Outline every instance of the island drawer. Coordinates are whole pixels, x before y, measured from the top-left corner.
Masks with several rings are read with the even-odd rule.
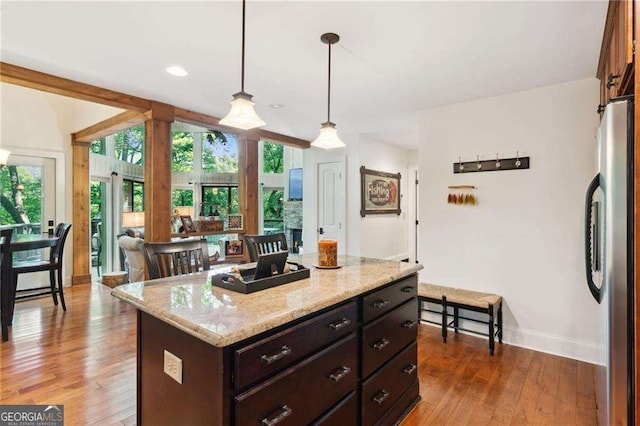
[[[395,357],[383,368],[369,379],[363,383],[362,402],[362,415],[364,425],[369,425],[373,424],[385,414],[404,393],[409,387],[418,381],[417,372],[417,343],[414,342]]]
[[[418,318],[418,301],[416,297],[371,323],[363,328],[362,337],[362,377],[366,378],[405,346],[417,338]]]
[[[350,394],[333,407],[319,419],[318,419],[311,424],[314,426],[349,425],[356,425],[358,422],[358,398],[355,390],[350,393]]]
[[[396,283],[363,297],[362,302],[362,322],[366,323],[394,309],[395,307],[417,295],[417,276],[413,275]]]
[[[351,333],[357,329],[357,306],[355,302],[351,302],[257,342],[234,351],[234,389],[239,390],[266,377],[272,373],[294,363],[311,354],[317,350]]]
[[[347,394],[357,388],[358,380],[358,352],[356,335],[354,333],[349,336],[253,388],[235,397],[235,423],[239,425],[274,424],[293,425],[308,424],[321,415]]]

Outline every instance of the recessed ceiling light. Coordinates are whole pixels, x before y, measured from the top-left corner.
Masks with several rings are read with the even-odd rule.
[[[277,103],[273,103],[269,105],[271,108],[276,109],[280,109],[284,107],[284,105]]]
[[[166,67],[166,71],[170,74],[174,76],[183,77],[188,75],[188,73],[185,69],[180,66],[176,65]]]

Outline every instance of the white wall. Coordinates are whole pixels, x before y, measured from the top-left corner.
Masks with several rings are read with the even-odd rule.
[[[592,362],[597,361],[596,304],[585,287],[583,253],[583,215],[585,190],[594,173],[594,153],[599,85],[595,78],[428,110],[420,114],[422,144],[419,151],[420,201],[419,261],[426,267],[420,274],[420,281],[498,293],[505,298],[505,341],[511,343]],[[462,160],[491,159],[498,153],[504,157],[514,157],[517,151],[532,158],[530,170],[456,174],[452,173],[452,164],[462,155]],[[478,187],[474,192],[480,202],[476,207],[447,205],[448,185],[470,184]]]
[[[323,162],[341,161],[345,163],[346,179],[346,197],[342,201],[345,213],[345,228],[346,247],[338,250],[343,254],[399,260],[408,257],[410,253],[408,231],[407,199],[409,151],[404,149],[363,135],[359,136],[339,135],[348,147],[335,150],[326,150],[315,148],[304,150],[304,200],[303,207],[305,224],[303,234],[305,252],[317,252],[317,164]],[[401,215],[369,215],[363,218],[360,215],[360,169],[362,165],[369,169],[401,174]]]
[[[58,199],[62,198],[62,202],[56,206],[56,222],[71,222],[73,205],[72,180],[72,167],[71,134],[121,112],[119,109],[73,99],[9,84],[0,83],[1,120],[0,145],[14,153],[31,156],[56,157]],[[70,237],[66,243],[69,248],[65,249],[65,253],[69,253],[65,258],[65,282],[69,282],[72,273],[73,241]]]

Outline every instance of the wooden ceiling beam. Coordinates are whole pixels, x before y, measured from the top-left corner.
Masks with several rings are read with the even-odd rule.
[[[141,112],[132,110],[130,111],[126,111],[74,133],[74,140],[77,142],[90,142],[97,139],[111,135],[117,132],[122,131],[137,125],[143,124],[145,120],[145,115]]]
[[[293,137],[262,129],[256,129],[245,131],[219,124],[219,119],[215,117],[200,113],[195,112],[180,108],[175,108],[175,117],[176,121],[183,122],[189,124],[211,128],[231,133],[240,134],[245,134],[249,140],[264,140],[298,148],[305,149],[310,148],[310,142],[305,140]]]
[[[147,111],[151,108],[151,101],[149,100],[94,86],[36,71],[7,63],[0,62],[0,81],[25,87],[78,99],[130,110]]]
[[[162,111],[168,115],[172,113],[172,106],[83,83],[78,82],[7,63],[0,62],[0,81],[86,101],[102,104],[124,109],[147,113],[153,109],[157,111],[159,105],[165,105]],[[219,124],[219,118],[181,108],[175,107],[175,119],[181,122],[206,127],[213,128],[227,132],[245,134],[250,140],[266,140],[297,148],[306,149],[310,147],[310,142],[305,140],[262,129],[256,129],[245,132]],[[88,137],[90,129],[105,124],[109,119],[76,133],[78,142],[83,142]],[[115,117],[128,117],[121,114]]]

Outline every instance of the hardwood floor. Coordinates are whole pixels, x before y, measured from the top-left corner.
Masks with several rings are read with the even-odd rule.
[[[65,290],[68,310],[65,314],[47,298],[17,303],[11,340],[0,345],[0,404],[64,404],[66,425],[135,425],[136,383],[136,346],[135,309],[110,296],[110,289],[100,285],[75,287]],[[422,399],[403,424],[410,425],[554,424],[559,425],[596,425],[596,418],[593,365],[506,345],[498,346],[494,357],[489,357],[486,340],[469,336],[451,334],[447,345],[441,343],[438,329],[422,325],[419,332],[420,387]]]

